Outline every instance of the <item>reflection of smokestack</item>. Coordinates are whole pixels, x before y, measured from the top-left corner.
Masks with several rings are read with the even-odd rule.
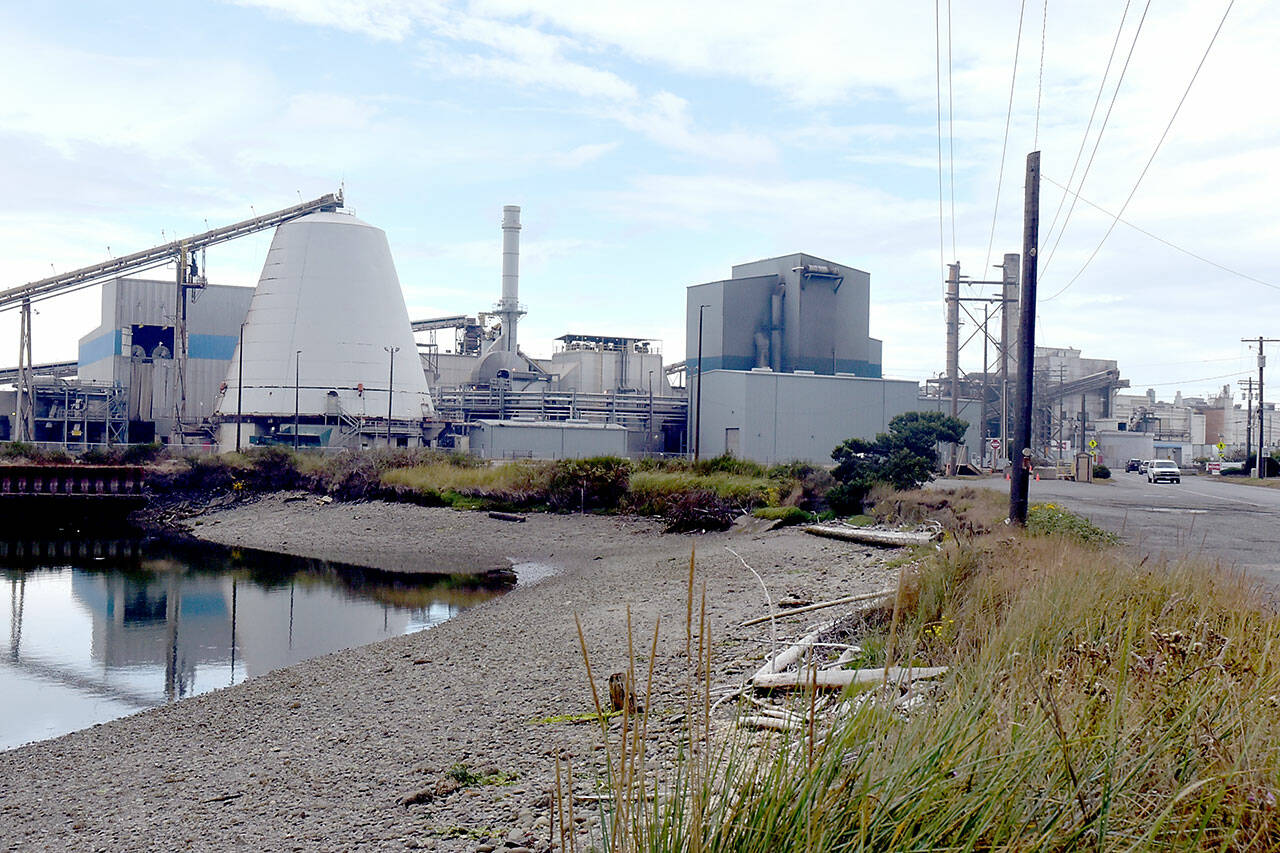
[[[499,314],[501,318],[506,351],[518,352],[517,329],[517,320],[520,312],[518,293],[520,210],[520,206],[508,205],[503,208],[502,298],[499,303]]]

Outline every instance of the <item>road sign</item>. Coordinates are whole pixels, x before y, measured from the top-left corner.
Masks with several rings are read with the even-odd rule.
[[[998,451],[1001,446],[1001,441],[998,437],[994,437],[989,439],[989,445],[993,451]]]
[[[1218,451],[1221,452],[1225,450],[1225,444],[1219,441],[1215,446]]]
[[[1097,448],[1098,444],[1095,439],[1089,439],[1088,446],[1092,449]]]

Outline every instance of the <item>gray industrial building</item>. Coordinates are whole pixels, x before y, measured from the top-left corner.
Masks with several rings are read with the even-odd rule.
[[[795,254],[733,266],[731,279],[691,286],[687,293],[686,348],[690,367],[698,357],[698,342],[702,343],[702,371],[768,368],[781,374],[807,370],[817,374],[849,374],[862,377],[881,377],[881,341],[869,336],[870,277],[868,273],[805,254]]]
[[[802,460],[829,464],[831,450],[850,436],[868,438],[886,430],[893,416],[921,408],[915,381],[881,379],[881,341],[869,336],[870,277],[866,272],[801,253],[734,266],[731,279],[690,286],[687,292],[687,363],[690,379],[690,444],[704,457],[728,453],[766,463]]]
[[[210,417],[233,355],[240,330],[255,289],[208,284],[188,297],[187,330],[188,348],[184,366],[184,400],[178,400],[174,350],[176,287],[172,281],[137,279],[117,279],[102,285],[102,324],[79,340],[78,377],[81,382],[123,389],[129,443],[145,443],[171,434],[180,409],[183,422],[200,423]],[[37,416],[37,437],[42,437]]]

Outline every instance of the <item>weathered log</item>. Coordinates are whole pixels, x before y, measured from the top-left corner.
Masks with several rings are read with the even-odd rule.
[[[843,689],[854,684],[869,684],[886,681],[896,684],[939,677],[947,672],[947,667],[890,667],[887,672],[882,668],[850,670],[819,670],[807,669],[796,672],[774,673],[762,672],[755,675],[752,680],[753,686],[763,689],[800,689],[814,687],[821,689]]]
[[[757,617],[744,621],[740,627],[748,627],[768,621],[772,618],[776,618],[809,612],[840,605],[868,601],[892,595],[895,590],[883,590],[873,593],[847,596],[831,600],[816,603],[802,607],[781,610],[773,614]]]
[[[768,716],[747,716],[739,719],[738,724],[742,726],[794,732],[803,731],[803,725],[795,722],[773,718]]]
[[[526,516],[517,514],[495,511],[490,511],[487,516],[492,519],[514,522],[526,522]]]
[[[852,542],[889,547],[899,547],[929,543],[938,537],[939,533],[928,531],[899,531],[870,528],[818,525],[806,525],[801,529],[810,534]]]

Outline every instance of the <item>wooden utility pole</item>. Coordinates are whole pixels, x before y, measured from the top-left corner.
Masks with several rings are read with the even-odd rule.
[[[1029,467],[1032,461],[1030,442],[1031,434],[1035,333],[1036,290],[1038,258],[1038,228],[1040,165],[1040,151],[1034,151],[1027,156],[1024,196],[1023,268],[1020,307],[1018,374],[1018,392],[1013,445],[1009,520],[1017,525],[1025,525],[1028,507]]]
[[[1268,339],[1261,336],[1255,339],[1242,339],[1242,342],[1251,343],[1256,342],[1258,350],[1257,356],[1258,374],[1257,384],[1258,400],[1258,432],[1257,441],[1256,476],[1260,479],[1266,479],[1266,466],[1264,462],[1265,436],[1264,379],[1264,372],[1266,359],[1263,346],[1267,343],[1280,343],[1280,339]]]
[[[1246,458],[1252,447],[1253,400],[1254,386],[1254,380],[1251,378],[1247,378],[1240,383],[1247,396],[1246,421],[1246,435],[1245,452]]]
[[[950,415],[953,419],[958,417],[959,381],[959,369],[958,365],[959,351],[959,263],[948,264],[948,278],[946,284],[946,319],[947,323],[946,346],[946,364],[950,394]],[[957,470],[957,445],[952,442],[946,474],[954,477]]]

